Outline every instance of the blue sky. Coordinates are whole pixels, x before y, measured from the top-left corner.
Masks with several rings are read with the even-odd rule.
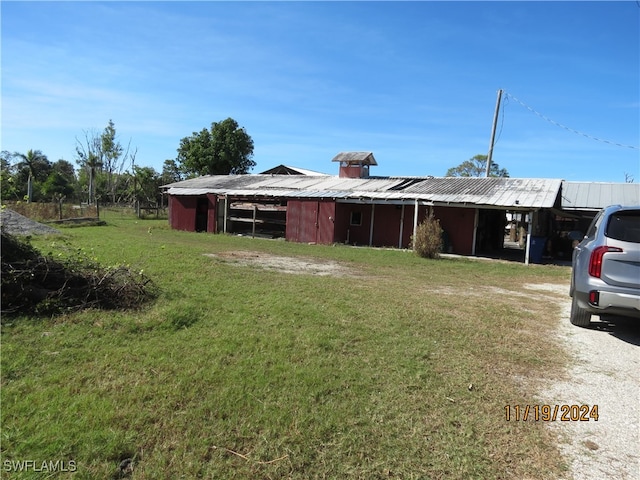
[[[112,118],[121,143],[137,148],[136,164],[162,169],[164,159],[175,158],[180,139],[230,116],[254,138],[255,174],[282,163],[328,173],[338,173],[331,160],[339,151],[372,151],[380,165],[371,169],[371,175],[444,175],[447,169],[488,150],[498,88],[504,89],[493,159],[513,177],[556,178],[578,181],[624,181],[627,173],[640,182],[640,5],[636,2],[43,2],[1,2],[2,151],[41,150],[52,162],[61,158],[74,162],[75,142],[87,131],[100,132]]]

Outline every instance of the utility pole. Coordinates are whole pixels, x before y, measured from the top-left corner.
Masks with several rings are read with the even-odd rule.
[[[486,167],[485,177],[489,177],[495,138],[496,129],[502,95],[503,91],[502,89],[499,89],[497,95],[497,99],[492,128],[489,150],[487,158]]]

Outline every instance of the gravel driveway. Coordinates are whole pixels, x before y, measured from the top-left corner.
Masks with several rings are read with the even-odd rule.
[[[549,426],[557,431],[561,450],[570,468],[567,479],[582,480],[601,480],[605,479],[628,480],[640,479],[640,320],[620,319],[609,322],[598,321],[598,317],[592,317],[592,326],[588,329],[572,326],[569,321],[570,303],[568,287],[559,290],[557,286],[547,286],[557,294],[562,294],[562,313],[558,328],[558,336],[575,358],[564,381],[554,384],[539,394],[539,404],[553,405],[598,405],[599,421],[561,421],[549,422]],[[545,288],[532,285],[531,288]]]

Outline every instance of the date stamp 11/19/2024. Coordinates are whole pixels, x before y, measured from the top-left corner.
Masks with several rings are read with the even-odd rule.
[[[598,409],[598,405],[566,405],[505,405],[505,417],[506,421],[528,421],[528,420],[549,422],[554,421],[573,422],[598,421],[599,416]]]

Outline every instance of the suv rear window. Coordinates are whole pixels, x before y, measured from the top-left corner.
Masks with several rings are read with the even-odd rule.
[[[605,234],[609,237],[618,240],[636,243],[640,243],[640,210],[630,210],[615,213],[610,217]]]

